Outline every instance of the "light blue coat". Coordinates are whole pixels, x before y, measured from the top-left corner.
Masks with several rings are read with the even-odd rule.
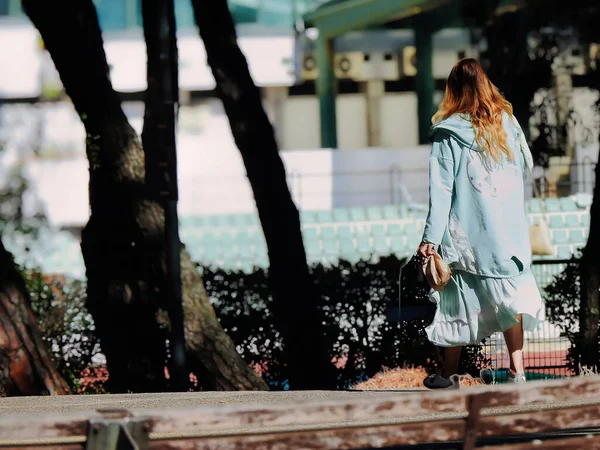
[[[429,164],[429,212],[422,241],[439,245],[439,252],[454,270],[461,270],[478,275],[501,278],[513,277],[529,269],[531,262],[531,253],[524,199],[524,174],[526,166],[533,167],[532,156],[522,131],[515,118],[504,113],[503,124],[507,134],[507,144],[514,154],[513,161],[504,157],[500,163],[496,163],[475,143],[475,133],[468,116],[456,114],[433,126],[429,132],[433,143]]]

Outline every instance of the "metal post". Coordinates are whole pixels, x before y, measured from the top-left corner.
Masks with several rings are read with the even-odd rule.
[[[149,139],[144,143],[146,156],[146,181],[150,197],[159,201],[164,208],[165,220],[166,290],[171,328],[170,344],[172,388],[179,391],[188,391],[189,381],[185,358],[185,344],[180,259],[181,245],[178,232],[177,204],[178,200],[176,142],[176,119],[178,111],[178,61],[173,0],[144,0],[143,8],[148,8],[144,24],[148,50],[148,69],[149,77],[146,101],[147,105],[146,118],[154,129],[150,131],[153,139]]]
[[[416,56],[417,75],[416,82],[416,87],[418,99],[419,144],[427,144],[429,140],[428,135],[431,124],[431,118],[435,112],[434,107],[434,102],[435,82],[433,76],[433,54],[432,31],[423,21],[418,21],[415,28]]]
[[[319,72],[317,80],[317,93],[319,98],[320,108],[320,122],[321,144],[322,148],[328,148],[337,149],[336,96],[336,83],[334,69],[334,53],[333,40],[323,36],[319,35],[316,48],[317,58],[317,65]]]

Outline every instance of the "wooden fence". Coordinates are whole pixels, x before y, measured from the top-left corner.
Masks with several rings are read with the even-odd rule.
[[[473,449],[600,449],[600,433],[597,437],[593,429],[600,426],[600,377],[584,377],[567,380],[410,393],[384,393],[326,401],[311,401],[292,404],[253,405],[124,411],[116,410],[43,414],[24,414],[0,417],[0,448],[39,449],[161,449],[209,449],[213,450],[254,449],[274,450],[287,449],[300,450],[396,448],[405,445],[457,442],[456,448]],[[494,444],[489,438],[522,435],[521,442]],[[592,431],[564,436],[563,432],[586,428]],[[559,432],[549,436],[538,436],[546,432]]]

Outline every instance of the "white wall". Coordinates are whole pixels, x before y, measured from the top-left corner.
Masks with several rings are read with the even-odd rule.
[[[418,145],[417,95],[411,91],[404,93],[386,93],[381,100],[381,128],[382,148],[406,148]],[[282,149],[320,148],[320,131],[319,102],[317,96],[289,96],[285,102],[283,120]],[[337,118],[338,146],[340,150],[364,148],[368,146],[367,104],[365,94],[344,94],[336,96]]]
[[[404,93],[388,93],[382,98],[381,105],[381,132],[382,146],[388,148],[400,148],[416,146],[419,144],[418,127],[418,122],[417,95],[413,92],[408,92]]]

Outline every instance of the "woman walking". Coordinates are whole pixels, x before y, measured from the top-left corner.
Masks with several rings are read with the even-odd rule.
[[[432,291],[430,299],[438,305],[433,322],[425,329],[431,343],[445,348],[444,364],[440,374],[426,378],[423,385],[433,389],[453,386],[449,377],[457,372],[461,347],[478,343],[495,332],[503,332],[510,357],[510,382],[525,382],[523,362],[523,330],[533,330],[545,317],[540,294],[531,270],[531,253],[524,199],[524,172],[534,164],[522,130],[512,113],[512,106],[492,83],[476,60],[468,58],[460,61],[453,68],[447,81],[445,97],[434,117],[430,134],[433,144],[430,160],[430,200],[428,217],[418,255],[424,260],[432,256],[436,249],[453,270],[452,279],[441,292]]]

